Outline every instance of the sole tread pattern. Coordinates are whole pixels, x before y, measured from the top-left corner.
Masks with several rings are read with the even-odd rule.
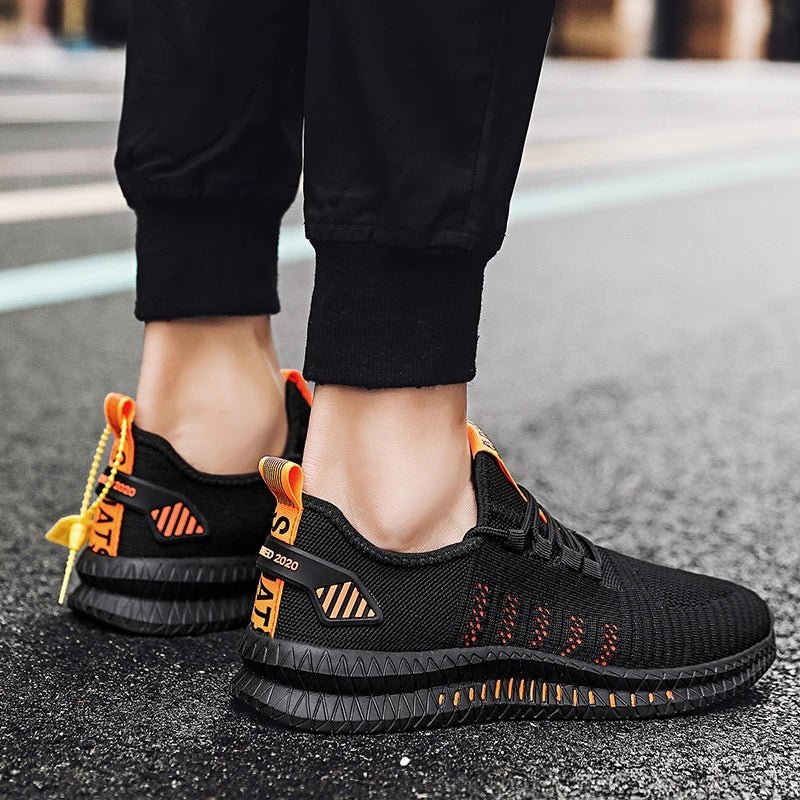
[[[247,628],[240,649],[245,664],[231,682],[231,694],[271,720],[294,728],[323,733],[385,733],[500,720],[578,719],[597,720],[644,719],[698,711],[723,702],[745,691],[767,671],[775,656],[774,634],[738,655],[715,662],[678,669],[632,670],[599,666],[520,648],[479,648],[421,653],[363,653],[356,651],[333,651],[299,643],[273,639]]]

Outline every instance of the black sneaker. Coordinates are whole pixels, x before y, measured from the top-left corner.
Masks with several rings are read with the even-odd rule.
[[[334,505],[302,493],[302,468],[269,456],[260,465],[263,478],[278,500],[272,530],[257,560],[262,573],[251,618],[239,648],[244,664],[232,682],[232,694],[269,718],[296,728],[324,732],[384,732],[497,720],[553,718],[610,719],[658,717],[703,709],[743,691],[764,674],[775,658],[775,645],[769,608],[754,592],[729,582],[647,563],[598,547],[552,518],[525,489],[516,485],[488,439],[474,425],[469,427],[479,524],[460,543],[430,553],[402,554],[381,550],[359,535]]]
[[[62,519],[48,534],[48,539],[71,548],[60,601],[64,600],[75,555],[86,545],[75,564],[81,583],[67,598],[72,609],[127,632],[168,636],[192,634],[246,625],[259,572],[253,562],[275,507],[274,499],[264,488],[259,474],[216,475],[199,472],[186,463],[165,439],[133,425],[134,401],[122,395],[110,394],[104,403],[107,426],[99,444],[80,514]],[[302,456],[312,395],[298,371],[284,371],[289,434],[283,457],[299,461]],[[114,434],[109,465],[99,477],[94,503],[90,504],[95,478],[106,442]]]

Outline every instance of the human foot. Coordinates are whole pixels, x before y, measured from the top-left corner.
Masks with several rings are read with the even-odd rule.
[[[303,470],[274,457],[262,460],[260,471],[278,501],[273,526],[257,561],[262,573],[251,619],[239,647],[244,664],[232,682],[231,693],[269,718],[296,728],[328,732],[385,732],[504,719],[613,719],[667,716],[706,708],[746,690],[770,667],[776,653],[769,608],[755,593],[733,583],[642,562],[594,545],[553,519],[508,473],[489,440],[475,427],[469,429],[479,521],[457,544],[429,553],[400,554],[377,548],[359,534],[336,506],[303,493]]]

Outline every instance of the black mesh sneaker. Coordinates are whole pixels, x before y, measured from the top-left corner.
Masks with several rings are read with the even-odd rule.
[[[246,625],[258,576],[254,560],[275,507],[274,499],[264,488],[259,474],[216,475],[199,472],[186,463],[164,438],[134,426],[135,401],[122,395],[110,394],[105,400],[106,430],[100,439],[80,514],[61,519],[46,536],[70,549],[60,600],[64,601],[75,556],[82,550],[75,566],[81,583],[68,597],[71,608],[127,632],[167,636],[199,633]],[[304,446],[312,394],[298,371],[284,371],[289,434],[283,457],[299,461]],[[106,443],[113,436],[109,466],[99,475],[92,503],[92,490]]]
[[[277,500],[273,526],[257,560],[261,575],[251,619],[239,647],[244,664],[232,682],[231,693],[269,718],[296,728],[324,732],[385,732],[496,720],[553,718],[608,719],[656,717],[703,709],[748,689],[770,666],[776,654],[769,607],[754,592],[729,582],[653,565],[598,547],[552,518],[510,475],[488,439],[474,425],[469,427],[479,522],[458,544],[430,553],[400,554],[378,549],[357,533],[335,506],[302,493],[302,468],[277,458],[264,458],[259,468]]]

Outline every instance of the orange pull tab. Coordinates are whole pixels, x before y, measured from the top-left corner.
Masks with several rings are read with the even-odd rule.
[[[113,464],[115,456],[119,449],[123,425],[125,420],[125,434],[123,442],[117,471],[128,475],[133,473],[135,452],[132,428],[136,409],[135,401],[128,396],[117,393],[109,393],[104,400],[104,410],[106,422],[114,437],[109,464]],[[117,556],[124,510],[122,505],[106,497],[100,504],[96,511],[88,541],[88,546],[93,552],[110,556]]]
[[[132,474],[134,455],[134,444],[132,432],[132,424],[134,420],[136,409],[135,401],[131,397],[117,393],[109,393],[106,397],[104,403],[104,410],[106,421],[115,437],[115,444],[119,439],[124,418],[128,422],[125,440],[123,447],[123,458],[118,470],[127,474]]]
[[[310,388],[302,375],[298,370],[290,369],[282,369],[281,371],[284,381],[293,383],[310,407],[313,401],[313,396]]]
[[[275,497],[276,505],[271,530],[273,536],[289,544],[294,544],[303,510],[302,494],[303,484],[303,469],[297,464],[277,457],[267,456],[259,461],[259,471],[265,483]],[[276,628],[284,584],[282,579],[261,574],[251,616],[251,623],[255,628],[273,636]],[[267,544],[261,550],[262,555],[266,556]]]
[[[494,458],[504,475],[526,501],[527,499],[519,487],[497,451],[493,443],[486,433],[477,425],[468,421],[467,425],[468,437],[471,453],[473,458],[480,452],[487,452]]]
[[[277,457],[267,456],[259,461],[259,471],[265,483],[276,499],[276,508],[272,526],[272,535],[289,544],[294,543],[303,508],[302,496],[303,480],[303,470],[298,464]]]

